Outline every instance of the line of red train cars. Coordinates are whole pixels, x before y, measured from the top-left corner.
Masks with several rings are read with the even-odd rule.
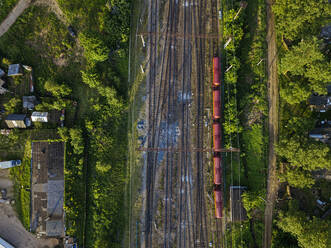
[[[213,57],[213,81],[212,85],[213,99],[213,148],[214,152],[213,156],[214,172],[214,190],[215,210],[215,214],[216,218],[222,218],[223,202],[223,195],[221,187],[222,181],[223,183],[222,176],[222,171],[221,148],[221,140],[222,136],[221,125],[221,95],[220,72],[220,61],[218,57]]]

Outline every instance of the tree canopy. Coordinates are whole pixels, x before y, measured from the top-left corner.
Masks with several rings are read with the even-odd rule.
[[[273,11],[277,18],[277,30],[284,35],[287,39],[295,39],[304,37],[308,34],[316,34],[320,32],[320,26],[327,23],[329,16],[330,18],[331,10],[330,6],[327,0],[315,0],[311,1],[293,0],[277,0],[273,6]]]
[[[294,104],[299,103],[308,99],[312,92],[322,94],[326,93],[326,84],[331,81],[331,73],[329,69],[331,64],[321,51],[320,46],[321,42],[316,38],[308,38],[310,39],[301,40],[298,45],[292,47],[284,56],[280,61],[280,72],[285,75],[287,75],[287,80],[285,79],[280,93],[283,99],[284,99],[290,104]]]
[[[321,219],[314,217],[310,219],[302,212],[294,209],[285,213],[280,211],[279,218],[277,223],[278,227],[284,231],[290,233],[297,238],[299,246],[303,248],[327,248],[331,246],[331,238],[330,221],[321,220]]]
[[[80,33],[79,36],[79,40],[84,49],[86,59],[89,61],[94,62],[100,62],[105,61],[108,57],[109,52],[110,50],[109,49],[104,43],[101,39],[99,39],[97,35],[84,32],[86,33]]]

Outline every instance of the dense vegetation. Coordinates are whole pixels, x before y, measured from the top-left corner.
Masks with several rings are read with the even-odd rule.
[[[312,196],[310,188],[323,193],[331,184],[323,179],[318,180],[312,176],[319,170],[331,168],[331,155],[329,145],[308,138],[308,134],[318,120],[327,119],[328,115],[315,113],[309,108],[308,100],[312,93],[326,94],[326,86],[331,81],[329,45],[320,36],[321,28],[328,23],[330,8],[326,0],[306,1],[276,0],[273,8],[277,19],[276,24],[277,30],[280,91],[280,136],[277,151],[279,159],[279,178],[281,183],[281,189],[279,194],[280,202],[276,207],[277,218],[274,226],[273,243],[276,247],[330,247],[330,231],[326,228],[331,225],[330,220],[320,220],[323,213],[316,205],[317,198],[327,201],[330,197],[329,192]],[[237,247],[262,247],[264,208],[264,202],[266,182],[267,148],[268,137],[266,123],[268,111],[266,88],[266,40],[265,0],[248,1],[247,9],[237,18],[233,19],[239,8],[239,2],[225,1],[223,5],[223,39],[225,43],[232,36],[232,41],[225,49],[225,69],[232,67],[225,74],[224,128],[226,146],[230,141],[230,134],[232,134],[232,147],[240,143],[241,153],[240,163],[242,171],[238,171],[237,161],[233,161],[233,169],[229,165],[231,160],[227,159],[226,171],[232,170],[232,179],[227,175],[227,184],[239,184],[239,175],[241,175],[240,184],[248,187],[242,201],[248,213],[248,220],[240,225],[231,225],[231,242]],[[316,232],[308,232],[314,227]]]
[[[36,107],[37,110],[48,111],[65,109],[65,127],[61,128],[47,124],[34,125],[36,129],[56,128],[62,139],[66,141],[65,194],[66,225],[68,234],[76,237],[79,243],[89,247],[120,247],[123,228],[123,203],[124,179],[127,144],[127,62],[130,9],[130,1],[120,0],[83,0],[65,1],[59,0],[60,13],[54,14],[42,6],[31,6],[0,40],[0,56],[7,59],[3,61],[2,68],[7,69],[8,64],[12,62],[32,65],[36,95],[41,104]],[[6,111],[10,113],[21,111],[21,96],[27,93],[23,91],[15,91],[15,97],[8,97],[8,101],[4,103]],[[69,36],[68,25],[72,26],[77,37]],[[2,9],[5,16],[12,5]]]

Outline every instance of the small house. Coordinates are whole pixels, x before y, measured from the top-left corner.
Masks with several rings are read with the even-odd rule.
[[[243,221],[247,219],[247,214],[245,209],[243,206],[242,198],[242,194],[246,189],[246,187],[240,186],[231,186],[230,189],[230,218],[232,222],[239,222]]]
[[[329,127],[319,127],[321,128],[316,128],[312,129],[309,133],[309,138],[316,139],[314,140],[319,141],[325,143],[330,143],[331,145],[331,128]]]
[[[48,112],[33,112],[31,116],[32,123],[33,122],[48,122]]]
[[[31,110],[34,109],[34,108],[37,103],[36,97],[34,96],[23,96],[23,108]]]
[[[314,109],[317,111],[321,112],[325,112],[331,109],[331,96],[326,96],[314,95],[309,98],[309,103],[312,110]]]
[[[8,75],[9,76],[18,76],[23,75],[23,69],[21,65],[19,64],[11,64],[10,66],[9,64]]]
[[[30,126],[30,121],[26,116],[25,114],[9,114],[5,120],[6,123],[9,128],[25,128],[29,126]]]

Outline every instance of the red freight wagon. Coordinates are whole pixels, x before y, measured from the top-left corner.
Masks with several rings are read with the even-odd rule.
[[[213,157],[214,165],[214,183],[215,185],[219,185],[222,184],[222,174],[221,159],[220,155],[216,155]]]
[[[213,139],[214,147],[214,151],[220,151],[221,147],[221,127],[220,123],[216,123],[218,122],[214,123],[213,124]]]
[[[215,214],[216,218],[222,218],[223,202],[223,197],[221,189],[215,189],[214,192],[215,208]]]
[[[214,119],[217,119],[221,117],[221,113],[220,100],[220,90],[218,89],[214,89],[213,92],[213,115]]]
[[[213,85],[216,86],[220,85],[220,62],[218,57],[214,57],[213,60]]]

